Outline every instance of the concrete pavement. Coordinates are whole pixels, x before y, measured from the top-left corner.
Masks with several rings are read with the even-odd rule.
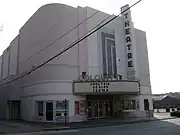
[[[0,121],[0,132],[4,132],[9,134],[16,133],[20,133],[35,132],[48,131],[64,129],[64,124],[56,124],[38,123],[33,123],[18,121]],[[66,128],[73,130],[71,129],[87,128],[107,126],[113,125],[117,125],[121,124],[130,123],[142,122],[142,120],[138,119],[120,120],[116,118],[117,119],[110,119],[91,121],[83,123],[79,123],[71,125],[67,125],[70,126],[65,128],[68,129]],[[161,114],[157,114],[153,115],[156,117],[152,118],[151,119],[151,120],[164,119],[171,118],[169,114],[170,113],[159,113]],[[147,117],[145,120],[145,121],[149,121]]]
[[[170,135],[168,134],[179,135],[180,133],[180,118],[176,118],[178,119],[173,119],[158,121],[154,121],[142,123],[138,123],[123,125],[111,126],[105,127],[91,128],[87,128],[75,130],[56,131],[44,132],[38,133],[20,134],[15,134],[18,135],[85,135],[120,135],[118,134],[127,135],[149,135]]]
[[[9,121],[1,120],[0,123],[0,134],[4,132],[5,133],[18,133],[33,132],[38,132],[42,131],[42,127],[37,125],[31,125],[27,123],[17,122],[13,121]]]
[[[130,124],[134,123],[145,122],[157,120],[159,120],[170,119],[175,118],[170,116],[170,113],[154,113],[154,117],[148,118],[147,117],[145,118],[141,117],[143,118],[138,118],[120,119],[116,118],[108,119],[110,118],[106,119],[93,120],[86,122],[72,124],[68,124],[68,127],[64,127],[64,129],[74,129],[94,127],[98,127],[114,125]],[[63,127],[60,127],[60,129],[58,124],[53,126],[53,125],[49,124],[51,125],[46,125],[46,126],[43,130],[47,131],[63,129]]]

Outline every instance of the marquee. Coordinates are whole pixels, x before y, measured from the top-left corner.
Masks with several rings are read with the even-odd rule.
[[[124,93],[122,94],[134,93],[138,93],[139,91],[139,83],[136,81],[104,81],[94,82],[96,81],[90,82],[76,82],[76,80],[73,84],[73,90],[74,94],[86,94],[84,95],[91,94],[119,94]]]

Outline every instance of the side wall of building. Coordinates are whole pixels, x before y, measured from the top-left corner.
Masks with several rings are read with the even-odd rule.
[[[46,82],[32,85],[29,87],[28,85],[23,87],[23,93],[21,94],[22,102],[22,109],[21,111],[23,120],[32,121],[46,121],[46,117],[45,113],[44,116],[38,116],[37,113],[36,107],[35,105],[36,101],[40,101],[53,102],[54,107],[55,110],[56,102],[57,101],[69,100],[68,101],[67,109],[68,115],[68,121],[70,122],[75,121],[73,122],[78,121],[85,120],[86,118],[86,116],[79,116],[75,115],[75,104],[74,106],[75,101],[84,100],[85,100],[85,97],[83,96],[74,96],[72,93],[72,81],[57,81],[51,82],[53,81],[48,81]],[[55,116],[56,110],[55,111],[54,109],[53,120],[54,122],[58,122],[58,117]],[[44,112],[46,112],[46,108],[44,108]],[[41,89],[41,91],[38,90]]]
[[[0,59],[0,81],[2,78],[2,71],[3,73],[2,66],[3,60],[3,56],[1,54]]]
[[[137,58],[137,63],[138,77],[140,82],[141,88],[145,89],[140,91],[142,92],[140,93],[145,94],[151,94],[151,90],[150,77],[149,68],[148,55],[147,46],[146,35],[144,31],[139,31],[141,30],[134,29],[135,42],[137,54],[136,60]]]
[[[79,16],[85,14],[85,10],[81,7],[77,8],[70,7],[65,5],[57,4],[51,4],[43,6],[39,9],[21,29],[19,35],[20,33],[19,59],[19,72],[21,73],[26,72],[45,62],[48,59],[62,51],[71,45],[75,41],[80,37],[83,36],[86,31],[84,30],[85,24],[77,27],[77,23],[78,24],[85,20],[88,16]],[[84,49],[80,47],[85,43],[81,42],[55,59],[28,75],[23,78],[22,83],[21,95],[22,103],[22,108],[21,112],[23,120],[28,120],[32,121],[40,119],[45,121],[45,114],[43,118],[41,118],[36,116],[35,111],[35,102],[40,100],[45,101],[57,101],[61,101],[65,99],[69,100],[69,121],[74,121],[84,119],[83,117],[78,119],[79,116],[74,116],[74,101],[82,99],[83,97],[73,95],[72,91],[72,80],[77,80],[80,73],[80,67],[83,73],[84,67],[84,60],[81,58],[84,54]],[[62,83],[70,81],[71,83]],[[25,53],[28,49],[29,51]]]
[[[4,79],[8,77],[9,71],[9,61],[10,51],[9,46],[3,53],[3,57],[2,68],[3,72],[2,73],[2,79]]]
[[[137,29],[134,29],[134,34],[133,32],[135,39],[136,53],[137,69],[138,74],[138,78],[140,82],[140,89],[142,100],[147,99],[148,99],[150,108],[150,110],[153,110],[153,106],[151,86],[150,80],[149,63],[147,47],[146,35],[145,32]]]
[[[60,4],[49,4],[40,8],[28,21],[21,29],[19,34],[20,34],[19,60],[19,69],[20,73],[26,72],[38,66],[65,49],[78,38],[77,33],[77,29],[71,30],[73,27],[77,26],[77,9],[72,7]],[[43,75],[49,75],[61,72],[58,79],[60,80],[63,78],[69,80],[75,79],[77,77],[78,63],[78,46],[72,48],[58,57],[41,68],[41,74],[37,74],[37,77]],[[66,77],[69,72],[73,73]],[[67,34],[65,34],[69,31],[71,31]]]
[[[19,40],[19,36],[17,36],[11,43],[9,49],[10,49],[10,53],[9,66],[9,76],[13,75],[17,75],[18,68],[17,70],[18,66],[18,50]]]

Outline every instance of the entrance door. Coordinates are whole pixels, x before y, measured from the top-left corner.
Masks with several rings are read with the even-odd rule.
[[[98,117],[100,118],[104,116],[104,102],[103,101],[99,101],[99,106],[98,110],[99,108],[99,113]]]
[[[12,101],[13,100],[9,101],[8,100],[8,105],[9,115],[9,119],[12,120],[16,120],[20,119],[20,107],[21,101],[16,100]]]
[[[93,110],[94,110],[94,118],[98,118],[99,116],[99,102],[95,102]]]
[[[107,117],[111,115],[109,113],[110,105],[108,101],[105,101],[105,116]]]
[[[95,118],[99,118],[108,117],[112,115],[111,112],[112,114],[112,108],[111,101],[106,100],[108,101],[103,100],[105,101],[101,100],[102,101],[98,100],[95,100],[97,101],[88,101],[88,119]]]
[[[88,117],[90,120],[93,116],[93,105],[91,101],[88,101],[88,113],[87,111],[88,115]]]
[[[46,120],[48,121],[52,121],[53,119],[53,103],[51,102],[46,102]]]

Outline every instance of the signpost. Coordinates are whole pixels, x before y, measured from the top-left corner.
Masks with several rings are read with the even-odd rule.
[[[65,126],[67,126],[67,99],[64,100],[65,104],[65,110],[64,114],[65,118]]]

